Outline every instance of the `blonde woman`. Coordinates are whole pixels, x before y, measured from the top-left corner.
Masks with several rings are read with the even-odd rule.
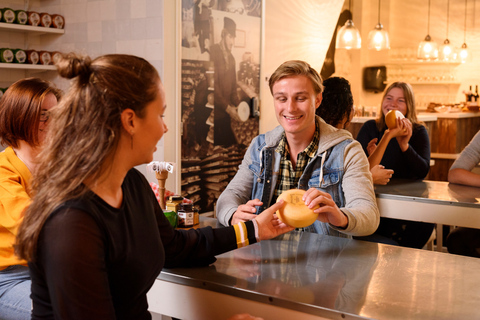
[[[418,180],[426,177],[430,167],[430,145],[428,133],[424,125],[417,119],[413,89],[410,84],[402,82],[394,82],[384,91],[378,119],[367,121],[360,130],[357,137],[368,157],[371,168],[381,164],[384,168],[394,170],[390,178]],[[418,248],[422,248],[428,240],[431,235],[434,225],[432,224],[392,219],[381,218],[380,226],[375,233],[391,239],[403,246]],[[404,115],[404,119],[396,118],[397,127],[393,129],[387,129],[385,122],[385,115],[391,110],[398,110]]]
[[[144,59],[128,55],[106,55],[93,59],[72,54],[61,59],[57,66],[61,76],[73,80],[70,90],[52,115],[52,122],[45,150],[40,156],[40,166],[33,178],[33,199],[19,231],[17,251],[21,258],[28,260],[32,278],[33,319],[150,319],[146,294],[163,267],[207,265],[215,261],[214,255],[262,240],[271,238],[293,229],[272,218],[273,214],[283,203],[274,205],[253,221],[243,222],[231,227],[218,229],[174,230],[163,213],[146,179],[133,167],[151,161],[158,142],[167,131],[164,119],[166,106],[164,89],[157,71]]]

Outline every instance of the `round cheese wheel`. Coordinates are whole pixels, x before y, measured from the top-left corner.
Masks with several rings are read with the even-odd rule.
[[[318,205],[312,209],[308,208],[305,204],[302,198],[306,190],[295,189],[291,189],[283,192],[277,199],[277,202],[282,199],[285,201],[285,205],[281,209],[277,210],[277,215],[281,221],[288,225],[292,227],[299,228],[307,227],[312,224],[317,219],[318,215],[313,211],[318,208]]]
[[[400,111],[396,110],[390,110],[385,116],[385,122],[388,128],[391,129],[396,128],[396,119],[399,118],[403,119],[404,117],[404,116]]]

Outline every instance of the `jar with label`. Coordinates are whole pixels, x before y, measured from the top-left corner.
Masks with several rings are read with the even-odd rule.
[[[14,55],[12,50],[7,48],[3,48],[1,49],[0,50],[0,62],[5,63],[12,63],[14,59]]]
[[[40,51],[39,54],[39,60],[40,64],[44,65],[48,65],[52,64],[52,61],[50,52],[46,51]]]
[[[179,219],[178,223],[178,227],[183,228],[193,227],[194,225],[194,212],[192,206],[192,204],[183,203],[181,207],[178,212],[178,219]]]
[[[15,23],[18,24],[22,25],[26,25],[28,20],[28,16],[26,12],[27,11],[21,10],[15,10],[15,15],[16,15],[15,19]]]
[[[27,59],[27,63],[32,64],[38,64],[39,60],[39,53],[35,50],[28,50],[26,51]]]
[[[55,64],[59,61],[62,56],[62,53],[61,53],[57,51],[53,52],[51,52],[51,55],[53,64]]]
[[[59,29],[63,29],[65,24],[64,17],[60,15],[56,14],[54,14],[51,16],[52,20],[52,27],[55,28]]]
[[[14,57],[14,62],[17,63],[25,63],[26,61],[27,56],[25,51],[21,49],[15,49],[14,51],[13,49]]]
[[[1,8],[2,14],[2,18],[1,22],[12,23],[14,23],[16,15],[15,16],[15,11],[9,8],[3,8],[2,10]]]
[[[166,210],[169,211],[173,211],[177,213],[183,200],[183,197],[181,196],[170,196],[170,197],[166,204]]]
[[[40,13],[40,26],[42,26],[48,28],[50,27],[52,23],[52,19],[50,14],[46,13]]]
[[[28,14],[28,18],[27,23],[32,26],[39,26],[40,22],[40,16],[38,12],[29,11]]]

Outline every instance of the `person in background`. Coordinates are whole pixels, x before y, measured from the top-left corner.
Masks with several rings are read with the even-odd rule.
[[[215,44],[210,47],[210,60],[213,61],[214,69],[214,144],[223,146],[227,148],[237,143],[236,138],[231,126],[232,120],[240,121],[238,114],[237,107],[240,101],[237,91],[236,64],[232,51],[236,35],[236,25],[234,21],[228,17],[224,17],[224,26],[221,32],[221,41]]]
[[[139,57],[117,54],[100,56],[94,60],[70,53],[57,62],[58,73],[64,78],[72,79],[69,91],[51,115],[51,123],[44,150],[39,156],[39,163],[32,180],[32,202],[26,212],[17,236],[16,253],[28,262],[32,279],[31,295],[33,303],[32,319],[151,319],[146,295],[163,267],[190,266],[205,266],[215,261],[215,255],[293,230],[272,216],[284,203],[275,204],[254,220],[219,229],[206,228],[185,230],[175,230],[164,215],[148,182],[135,166],[152,161],[157,144],[167,130],[164,120],[166,106],[164,89],[158,73],[150,63]]]
[[[313,211],[319,215],[317,221],[303,230],[307,231],[344,237],[355,235],[367,235],[373,233],[378,225],[379,215],[367,159],[358,142],[352,139],[351,134],[343,130],[338,130],[324,122],[315,112],[322,100],[322,78],[307,62],[296,60],[285,62],[279,66],[269,79],[269,85],[274,101],[275,114],[280,125],[274,129],[253,139],[236,174],[219,198],[217,204],[217,217],[222,225],[232,225],[242,221],[253,219],[274,202],[282,192],[295,188],[307,190],[302,200],[311,208],[319,204],[321,206]]]
[[[17,233],[24,211],[30,203],[30,179],[37,166],[36,159],[42,147],[48,125],[49,110],[55,106],[60,96],[60,91],[49,82],[36,78],[26,78],[18,81],[11,85],[0,101],[0,140],[3,145],[8,147],[0,154],[0,319],[6,320],[13,319],[31,319],[30,277],[27,265],[27,261],[19,259],[15,256],[13,247]]]
[[[394,82],[385,90],[380,107],[379,118],[367,121],[360,130],[357,137],[368,157],[370,168],[380,164],[389,169],[393,170],[392,178],[417,180],[425,178],[428,173],[430,165],[430,144],[427,131],[424,125],[417,120],[413,89],[408,83],[400,82]],[[422,249],[430,237],[435,224],[385,218],[381,218],[380,225],[375,234],[391,239],[402,246]],[[393,129],[387,129],[385,122],[385,115],[391,110],[398,110],[404,115],[404,119],[396,118],[397,127]]]
[[[339,129],[347,129],[354,115],[354,102],[349,81],[341,77],[331,77],[323,81],[324,90],[323,93],[323,98],[320,107],[316,109],[316,114],[322,118],[327,123]],[[371,168],[372,177],[374,184],[386,185],[389,182],[394,170],[386,169],[382,164],[377,164]]]
[[[480,130],[477,133],[461,153],[458,159],[454,162],[449,171],[448,180],[451,183],[480,187],[480,174],[471,171],[480,163]],[[462,228],[459,227],[450,232],[446,241],[448,252],[472,257],[480,257],[480,229]]]

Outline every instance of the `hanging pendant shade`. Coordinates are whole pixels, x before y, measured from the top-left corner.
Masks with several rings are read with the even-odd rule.
[[[390,49],[390,45],[388,32],[383,28],[382,24],[378,23],[375,28],[371,31],[369,32],[368,39],[368,49],[374,49],[378,51],[383,50]]]
[[[461,48],[460,53],[461,54],[459,54],[461,62],[464,63],[466,62],[469,54],[468,51],[467,44],[465,43],[464,42]]]
[[[439,51],[439,60],[447,62],[453,60],[455,54],[453,49],[448,38],[449,22],[449,1],[447,1],[447,14],[446,35],[446,39],[445,39],[443,44],[440,46]]]
[[[430,0],[429,0],[428,5],[428,26],[427,35],[424,40],[420,42],[417,53],[417,58],[423,60],[434,60],[438,58],[438,46],[436,42],[432,40],[432,39],[429,34],[430,18]]]
[[[373,49],[378,51],[388,49],[386,50],[390,49],[390,45],[388,32],[384,29],[382,24],[380,22],[380,0],[379,0],[378,5],[378,22],[377,24],[373,30],[369,32],[368,39],[368,49]]]
[[[448,39],[446,39],[443,44],[443,45],[440,46],[439,51],[439,59],[443,61],[450,61],[454,59],[454,51]]]
[[[438,58],[438,46],[436,42],[431,39],[430,35],[427,35],[424,40],[419,45],[417,55],[418,59],[427,60],[433,60]]]
[[[353,20],[347,20],[345,24],[339,31],[337,35],[336,42],[336,48],[351,49],[361,49],[361,38],[360,34],[358,30],[354,25]]]

